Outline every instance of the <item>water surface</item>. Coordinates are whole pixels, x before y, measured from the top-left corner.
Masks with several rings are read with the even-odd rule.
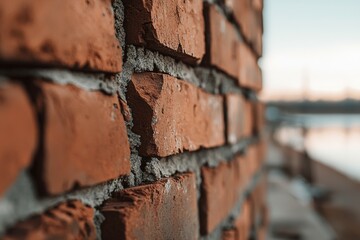
[[[286,124],[279,129],[276,135],[277,139],[282,143],[293,147],[298,150],[303,150],[305,147],[311,157],[331,167],[335,168],[346,175],[356,180],[360,181],[360,115],[356,114],[300,114],[291,116],[296,120],[296,124]],[[303,125],[306,129],[306,132],[302,127]]]

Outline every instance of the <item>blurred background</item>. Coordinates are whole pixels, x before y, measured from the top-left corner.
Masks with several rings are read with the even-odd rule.
[[[360,239],[360,184],[360,30],[360,1],[356,0],[300,0],[266,0],[264,6],[264,56],[261,60],[264,80],[264,88],[261,97],[267,104],[268,135],[270,140],[268,165],[271,170],[269,174],[269,202],[271,211],[269,239]]]

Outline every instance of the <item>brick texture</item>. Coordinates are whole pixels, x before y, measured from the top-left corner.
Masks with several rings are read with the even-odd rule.
[[[249,200],[246,200],[243,205],[240,214],[235,221],[234,226],[235,224],[235,236],[236,234],[235,240],[245,240],[249,238],[251,230],[251,213],[250,204]]]
[[[251,218],[253,223],[257,223],[255,222],[259,220],[261,221],[257,224],[260,224],[260,226],[264,225],[267,221],[266,202],[266,185],[267,183],[264,177],[261,180],[253,191],[250,195],[250,202]]]
[[[237,80],[238,84],[243,87],[258,91],[262,89],[262,76],[261,71],[257,63],[257,57],[246,43],[241,40],[236,31],[235,26],[228,21],[225,16],[221,14],[219,10],[213,5],[205,4],[205,13],[207,36],[207,49],[204,63],[207,65],[213,66],[226,73]]]
[[[69,201],[61,204],[52,209],[47,210],[44,214],[34,216],[17,224],[7,232],[2,239],[5,240],[33,240],[62,239],[81,239],[96,240],[96,233],[93,221],[94,213],[93,209],[84,205],[78,201]]]
[[[87,186],[95,184],[121,176],[130,172],[130,153],[125,124],[122,116],[117,96],[111,96],[98,92],[85,91],[70,85],[63,86],[38,80],[31,90],[37,95],[37,107],[43,123],[43,146],[42,151],[35,167],[35,176],[41,184],[42,190],[50,194],[58,194],[80,186]]]
[[[201,234],[204,235],[212,232],[222,220],[224,220],[234,206],[238,199],[239,199],[240,193],[243,189],[244,180],[240,170],[244,165],[244,159],[242,156],[238,156],[233,160],[228,162],[220,163],[216,168],[204,167],[201,169],[202,181],[201,189],[200,208]]]
[[[86,1],[60,0],[54,0],[50,1],[44,0],[11,0],[11,1],[0,1],[0,63],[7,64],[49,66],[62,66],[80,69],[87,69],[110,72],[117,72],[121,71],[122,61],[121,49],[115,34],[113,9],[111,7],[111,0],[98,1],[90,0]]]
[[[266,185],[261,179],[267,175],[263,170],[266,148],[264,129],[265,105],[257,99],[262,86],[262,73],[258,63],[262,53],[262,18],[263,0],[222,0],[216,1],[184,0],[10,0],[0,2],[0,213],[0,238],[8,240],[106,239],[211,239],[242,240],[259,237],[264,240],[267,226]],[[234,215],[240,206],[242,210],[238,216]],[[82,202],[91,203],[91,207],[85,206]],[[24,186],[33,186],[24,192]],[[47,208],[52,203],[58,205]]]
[[[197,199],[195,181],[195,175],[190,173],[185,173],[150,184],[126,189],[115,195],[114,198],[107,201],[100,210],[106,220],[101,224],[102,239],[177,239],[198,239],[198,220]]]
[[[240,139],[252,136],[253,126],[253,107],[251,103],[242,96],[238,94],[226,94],[226,115],[227,137],[227,141],[230,143],[237,143]]]
[[[37,125],[36,118],[29,99],[26,94],[23,88],[18,83],[5,83],[0,85],[0,156],[0,174],[1,178],[0,185],[0,194],[4,193],[4,192],[16,178],[21,170],[30,165],[37,143]]]
[[[262,89],[262,74],[260,69],[257,63],[257,58],[246,44],[242,42],[242,43],[239,44],[239,77],[238,79],[241,86],[258,91]]]
[[[220,13],[214,5],[205,4],[205,17],[206,21],[207,41],[206,59],[206,63],[219,69],[225,72],[235,78],[237,78],[239,74],[239,54],[238,56],[239,49],[238,45],[240,40],[233,25],[230,24],[224,16],[220,14]]]
[[[236,234],[235,230],[231,229],[227,230],[224,230],[222,236],[222,238],[220,239],[225,240],[235,240],[236,238]]]
[[[141,136],[140,154],[144,156],[166,156],[181,152],[185,150],[194,151],[201,147],[208,148],[222,145],[225,141],[223,107],[223,100],[221,96],[206,93],[193,85],[175,78],[168,75],[155,73],[142,73],[133,75],[129,88],[128,97],[128,103],[133,112],[134,126],[133,131]]]
[[[253,175],[258,170],[260,166],[259,165],[259,159],[258,161],[259,154],[258,149],[256,144],[253,144],[247,148],[245,155],[247,159],[247,165],[248,163],[247,169],[248,167],[249,176]]]
[[[256,134],[261,135],[264,130],[265,124],[266,124],[265,113],[266,107],[264,103],[260,101],[258,101],[253,103],[254,115],[255,120],[254,121],[254,130]]]
[[[263,30],[262,21],[262,10],[263,4],[262,0],[225,0],[225,5],[232,11],[237,22],[240,26],[242,33],[247,41],[252,47],[258,56],[262,56],[262,34]]]
[[[203,5],[202,1],[197,0],[193,1],[173,0],[169,0],[165,2],[160,0],[124,0],[125,10],[125,21],[126,39],[127,43],[148,48],[157,51],[161,53],[170,55],[183,61],[193,64],[200,61],[205,51],[204,22],[202,13]]]

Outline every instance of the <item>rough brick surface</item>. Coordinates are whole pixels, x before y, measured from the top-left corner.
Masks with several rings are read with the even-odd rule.
[[[140,154],[146,156],[167,156],[187,150],[191,151],[199,149],[201,147],[208,148],[222,145],[225,141],[223,107],[223,100],[221,96],[206,93],[193,85],[165,74],[153,73],[142,73],[133,75],[129,88],[128,97],[128,102],[133,114],[134,124],[133,131],[141,136]]]
[[[249,239],[249,237],[251,229],[251,223],[252,225],[251,218],[251,213],[250,204],[249,200],[246,200],[243,205],[241,211],[240,215],[236,218],[234,225],[235,225],[235,240],[244,240]]]
[[[173,0],[169,0],[165,2],[161,0],[124,0],[125,10],[125,20],[124,24],[126,32],[126,42],[130,44],[141,46],[173,56],[183,61],[191,63],[195,63],[202,59],[205,50],[204,23],[202,11],[203,8],[202,1],[198,0],[193,1]]]
[[[245,156],[246,157],[248,166],[247,166],[249,174],[249,175],[253,175],[259,168],[258,153],[257,145],[256,144],[252,144],[247,148]]]
[[[261,71],[257,63],[257,61],[256,57],[246,44],[242,42],[242,43],[239,44],[239,76],[238,80],[240,85],[247,88],[257,91],[261,90],[262,86],[262,76]]]
[[[34,0],[30,1],[26,0],[13,0],[9,1],[0,1],[0,60],[3,64],[30,65],[62,66],[111,72],[117,72],[121,71],[122,61],[121,49],[115,35],[113,11],[111,5],[111,0],[98,1],[90,0],[85,1],[61,0]]]
[[[266,186],[267,182],[266,182],[264,177],[263,177],[251,194],[250,197],[250,207],[252,222],[254,222],[258,220],[258,219],[261,220],[260,224],[266,222],[265,216],[266,206]]]
[[[105,217],[105,221],[101,224],[102,240],[115,239],[185,239],[198,239],[198,219],[197,200],[195,175],[191,173],[186,173],[169,178],[150,184],[126,189],[120,192],[112,199],[108,200],[100,210]]]
[[[226,111],[227,117],[226,115],[227,135],[227,141],[230,143],[235,143],[242,138],[249,137],[252,135],[253,121],[253,116],[252,107],[251,103],[247,100],[241,95],[237,94],[230,94],[232,93],[226,95]]]
[[[19,85],[15,83],[5,83],[0,86],[0,165],[0,174],[1,178],[0,185],[0,194],[2,194],[15,180],[20,170],[28,166],[32,159],[37,143],[37,124],[35,115],[30,102],[23,88]]]
[[[266,159],[267,148],[267,144],[265,140],[262,137],[257,144],[258,152],[258,161],[259,165],[263,165],[263,164]]]
[[[252,0],[252,5],[255,10],[259,12],[262,12],[263,8],[263,0]]]
[[[267,237],[267,226],[261,226],[257,231],[257,239],[260,240],[265,240],[267,239],[266,235]]]
[[[217,9],[214,5],[205,4],[205,13],[207,36],[207,48],[206,63],[210,65],[214,66],[232,76],[235,78],[237,78],[239,74],[239,49],[238,45],[240,40],[235,30],[234,26],[230,24],[227,20]]]
[[[225,4],[229,9],[233,11],[234,16],[236,20],[240,26],[242,33],[247,41],[249,42],[254,50],[258,56],[262,56],[262,34],[263,30],[262,21],[262,0],[225,0]]]
[[[241,173],[241,169],[245,160],[242,156],[237,156],[232,161],[220,163],[217,167],[213,168],[207,167],[202,167],[201,172],[202,178],[200,208],[201,234],[203,235],[211,233],[221,221],[225,219],[235,205],[240,196],[240,193],[243,189],[244,180]]]
[[[259,135],[261,135],[265,126],[266,121],[265,118],[265,105],[264,103],[260,101],[257,101],[253,103],[254,125],[254,132]]]
[[[223,231],[222,239],[225,240],[245,240],[249,239],[253,222],[252,223],[253,219],[251,215],[251,203],[249,199],[246,199],[243,205],[240,213],[235,220],[233,228],[228,230]],[[261,234],[265,234],[262,231]]]
[[[58,194],[78,186],[89,186],[127,174],[130,170],[130,153],[125,124],[121,114],[120,105],[117,96],[106,95],[101,92],[82,90],[71,85],[59,85],[39,80],[33,90],[37,97],[39,111],[43,122],[44,139],[41,157],[37,160],[35,177],[39,179],[43,189],[48,194]]]
[[[222,240],[236,240],[236,234],[235,230],[231,229],[227,230],[224,230],[222,236]]]
[[[84,205],[78,201],[70,201],[61,204],[52,209],[51,209],[40,215],[34,216],[24,221],[17,224],[5,234],[3,240],[33,240],[62,239],[66,239],[70,240],[81,239],[96,240],[96,230],[93,221],[94,213],[93,209]]]

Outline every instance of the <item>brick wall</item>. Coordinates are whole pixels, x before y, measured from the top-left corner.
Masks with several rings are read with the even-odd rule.
[[[261,71],[257,63],[262,53],[262,0],[231,0],[213,1],[191,0],[80,0],[14,0],[0,2],[0,237],[4,239],[265,239],[267,213],[265,200],[266,180],[262,168],[266,145],[262,139],[263,105],[256,97],[262,86]]]

